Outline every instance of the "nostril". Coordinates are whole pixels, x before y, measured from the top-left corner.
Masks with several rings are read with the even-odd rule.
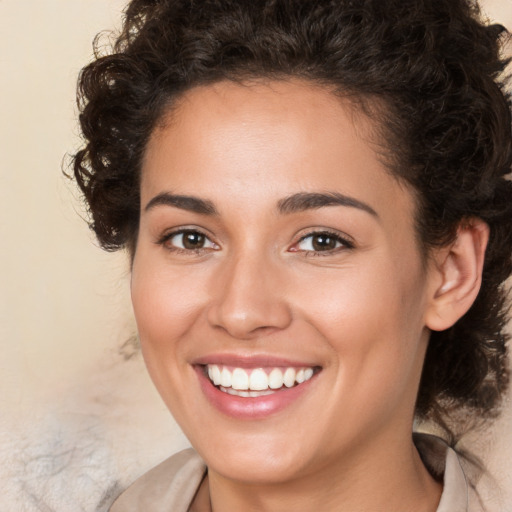
[[[287,327],[291,321],[291,316],[288,304],[288,298],[283,297],[282,290],[279,286],[279,276],[283,272],[278,266],[274,266],[261,254],[255,255],[253,251],[248,250],[243,254],[238,254],[225,262],[212,279],[210,293],[211,300],[208,306],[208,320],[211,326],[225,331],[235,338],[242,339],[250,339],[256,336],[264,336]]]
[[[212,327],[217,330],[222,331],[232,337],[241,340],[249,340],[269,336],[282,329],[281,327],[271,326],[258,326],[254,327],[246,323],[245,324],[235,323],[224,323],[220,324],[213,324]]]
[[[231,307],[226,304],[218,305],[212,305],[208,313],[208,319],[212,327],[216,329],[225,331],[232,336],[239,339],[250,339],[256,337],[269,335],[285,328],[291,323],[291,316],[287,307],[269,302],[261,301],[262,303],[245,308],[240,304]]]

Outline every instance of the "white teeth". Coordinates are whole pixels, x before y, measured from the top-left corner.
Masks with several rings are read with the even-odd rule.
[[[268,379],[269,383],[269,387],[272,389],[278,389],[282,387],[283,385],[283,376],[282,371],[278,368],[274,368],[270,373]]]
[[[258,391],[268,389],[268,377],[264,370],[260,369],[256,369],[251,372],[249,383],[249,387],[251,390]]]
[[[257,391],[242,391],[231,388],[224,388],[221,386],[220,388],[222,391],[227,393],[231,395],[245,397],[256,397],[268,395],[275,393],[271,390]]]
[[[223,368],[221,372],[221,376],[220,385],[221,385],[226,388],[231,387],[232,381],[232,375],[230,371],[226,368]]]
[[[289,388],[293,386],[295,382],[296,373],[295,369],[291,368],[287,368],[285,372],[283,377],[284,385]]]
[[[233,389],[240,390],[245,390],[249,389],[249,378],[247,374],[243,369],[239,368],[235,368],[232,374],[232,381],[231,385]],[[251,385],[251,389],[255,389],[252,387]]]
[[[210,379],[216,386],[220,384],[221,382],[221,373],[219,367],[216,365],[212,365],[208,367],[208,374]]]
[[[253,369],[252,371],[241,368],[235,368],[231,371],[226,367],[219,367],[219,365],[207,365],[207,373],[209,378],[215,386],[220,386],[223,391],[234,395],[246,397],[261,396],[265,394],[269,394],[284,387],[291,388],[296,384],[300,384],[312,378],[314,372],[313,368],[298,368],[289,367],[284,370],[279,368],[273,368],[268,374],[264,369],[260,368]]]
[[[274,393],[274,391],[270,390],[264,390],[262,391],[250,391],[248,392],[250,397],[255,397],[269,395]]]

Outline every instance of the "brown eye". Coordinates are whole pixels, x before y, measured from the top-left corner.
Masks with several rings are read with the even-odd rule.
[[[199,231],[191,230],[184,230],[169,234],[159,243],[161,243],[171,250],[194,251],[201,250],[218,249],[218,246],[214,243],[205,235]]]
[[[335,233],[325,232],[315,232],[303,237],[298,243],[295,250],[298,250],[307,253],[313,253],[335,251],[342,248],[346,248],[348,249],[353,248],[353,244]]]
[[[337,247],[338,242],[335,238],[330,235],[326,234],[319,234],[311,237],[312,238],[311,243],[313,250],[318,251],[331,250]]]
[[[202,234],[194,231],[189,231],[191,232],[186,232],[182,233],[182,244],[185,249],[191,249],[191,250],[203,248],[204,246],[206,237]]]

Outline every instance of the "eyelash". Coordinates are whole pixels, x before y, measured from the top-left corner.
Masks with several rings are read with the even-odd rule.
[[[329,256],[344,250],[349,250],[354,249],[355,245],[352,241],[341,235],[337,232],[323,229],[324,230],[313,231],[309,232],[300,238],[289,250],[291,252],[301,252],[308,257],[320,257]],[[162,246],[167,250],[177,254],[189,255],[193,254],[197,255],[204,254],[205,251],[218,250],[218,246],[204,233],[198,229],[188,228],[190,229],[183,228],[163,235],[156,243]],[[212,246],[208,247],[202,247],[194,249],[179,247],[169,244],[169,241],[178,236],[186,234],[198,235],[204,238]],[[319,237],[323,236],[332,240],[340,246],[331,249],[321,250],[306,250],[297,248],[300,244],[309,238]]]
[[[302,242],[310,238],[322,236],[332,239],[341,246],[331,249],[323,250],[304,250],[296,249],[291,252],[303,252],[308,257],[320,257],[329,256],[333,254],[336,254],[341,251],[354,249],[355,245],[352,241],[335,231],[324,230],[312,231],[301,237],[294,247],[298,246]]]
[[[174,253],[179,254],[183,254],[187,255],[194,254],[202,254],[206,250],[217,250],[218,245],[211,241],[210,237],[201,231],[197,229],[189,228],[184,228],[164,234],[161,238],[156,241],[157,245],[161,245],[167,250]],[[199,235],[216,247],[202,247],[194,249],[190,249],[178,247],[174,245],[169,244],[170,240],[180,235],[184,235],[185,234],[190,234]]]

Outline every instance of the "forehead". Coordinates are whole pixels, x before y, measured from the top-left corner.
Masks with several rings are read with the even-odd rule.
[[[224,81],[205,86],[194,87],[177,98],[172,107],[163,117],[153,134],[153,138],[160,136],[168,130],[174,128],[175,135],[190,138],[192,129],[197,142],[209,142],[214,130],[219,137],[228,136],[231,143],[235,143],[237,138],[242,144],[245,135],[252,135],[252,142],[265,143],[265,148],[269,148],[268,142],[278,136],[286,145],[303,143],[306,134],[311,147],[316,143],[315,139],[324,138],[326,143],[334,137],[339,140],[340,136],[346,139],[363,138],[370,145],[375,125],[357,106],[355,97],[336,95],[333,89],[307,81],[295,79],[273,81],[255,80],[243,83]],[[283,127],[286,131],[287,139],[283,139]]]
[[[308,82],[290,80],[241,84],[225,82],[193,88],[183,95],[153,133],[146,152],[142,178],[142,204],[164,190],[184,194],[193,193],[213,200],[237,202],[246,206],[300,192],[334,190],[385,208],[386,203],[393,205],[407,215],[412,215],[412,194],[390,174],[381,157],[382,152],[376,139],[377,127],[351,100],[334,94],[331,90]]]

